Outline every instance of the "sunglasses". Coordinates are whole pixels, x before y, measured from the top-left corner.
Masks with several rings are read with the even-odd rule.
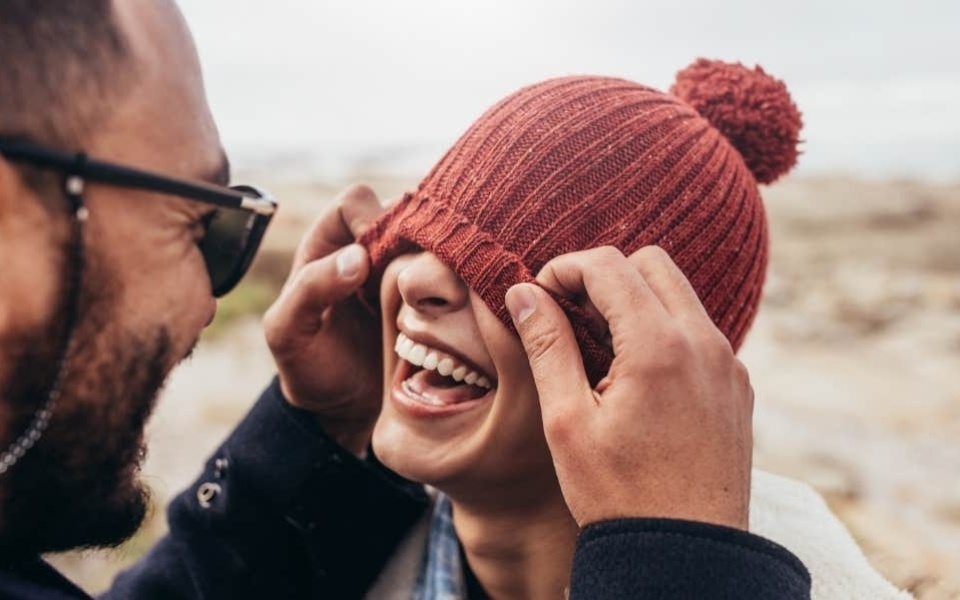
[[[254,187],[242,185],[226,187],[198,182],[190,182],[120,165],[88,158],[84,153],[72,154],[51,150],[26,142],[0,138],[0,154],[10,161],[24,163],[40,168],[60,171],[65,175],[64,191],[68,198],[79,204],[85,181],[167,194],[217,206],[218,210],[205,220],[206,230],[198,246],[203,256],[214,296],[221,297],[233,289],[246,273],[259,247],[266,229],[277,208],[277,203],[268,193]]]

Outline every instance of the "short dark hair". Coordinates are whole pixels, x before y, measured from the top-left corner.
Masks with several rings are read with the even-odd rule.
[[[77,149],[91,129],[110,111],[113,102],[122,95],[129,78],[125,68],[130,58],[125,38],[115,19],[112,0],[1,0],[0,5],[0,136],[24,138],[37,143],[66,150]]]

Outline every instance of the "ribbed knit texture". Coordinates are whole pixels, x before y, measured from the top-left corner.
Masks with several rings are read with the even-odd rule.
[[[766,220],[756,181],[738,152],[723,135],[689,105],[671,96],[629,81],[596,77],[565,77],[523,88],[492,107],[460,138],[413,193],[409,193],[359,240],[368,246],[374,267],[372,281],[376,286],[387,263],[398,254],[417,248],[428,250],[453,269],[509,328],[514,328],[503,300],[508,288],[519,282],[530,282],[545,263],[560,254],[606,245],[615,246],[627,255],[646,245],[660,245],[686,274],[715,323],[737,349],[756,313],[767,264],[768,245]],[[559,298],[575,329],[590,380],[595,383],[607,372],[612,357],[608,348],[591,334],[586,314],[575,304]]]

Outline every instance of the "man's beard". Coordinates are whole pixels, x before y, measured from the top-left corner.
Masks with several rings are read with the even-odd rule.
[[[64,377],[61,397],[39,442],[0,481],[3,492],[0,508],[0,553],[26,555],[80,548],[115,546],[134,534],[148,513],[149,493],[137,478],[144,455],[143,431],[172,360],[170,335],[162,326],[147,336],[123,330],[117,304],[121,288],[98,267],[98,261],[88,259],[82,278],[78,319]],[[54,322],[18,337],[22,345],[9,383],[1,396],[15,412],[13,437],[25,430],[34,412],[48,399],[66,336],[70,335],[64,321],[69,299],[63,299]]]

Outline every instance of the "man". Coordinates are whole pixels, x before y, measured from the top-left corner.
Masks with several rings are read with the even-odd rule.
[[[0,7],[0,390],[0,596],[14,598],[81,598],[87,597],[38,558],[42,552],[117,544],[136,530],[147,506],[146,492],[137,479],[144,423],[165,376],[191,349],[215,310],[214,296],[228,292],[248,265],[275,205],[254,188],[228,189],[228,168],[204,96],[196,54],[186,27],[173,2],[6,0]],[[268,339],[277,359],[279,377],[215,455],[198,481],[170,505],[170,534],[140,563],[118,579],[108,596],[119,598],[359,598],[427,504],[423,490],[383,469],[372,456],[360,461],[371,412],[355,406],[380,387],[378,332],[354,296],[369,272],[367,255],[352,242],[382,211],[372,192],[357,186],[318,220],[300,247],[289,282],[266,320]],[[612,452],[628,452],[652,441],[634,439],[583,462],[581,449],[618,428],[616,408],[574,440],[566,408],[593,396],[588,385],[556,387],[555,374],[566,373],[576,346],[559,310],[536,288],[517,289],[511,303],[538,382],[549,385],[546,435],[554,454],[563,489],[582,526],[638,515],[630,497],[660,465],[653,459],[642,477],[625,471]],[[628,536],[626,542],[659,557],[648,579],[634,581],[631,561],[605,562],[626,540],[596,536],[573,557],[596,582],[627,582],[619,588],[580,582],[571,598],[686,597],[703,592],[697,575],[722,567],[747,576],[708,590],[712,597],[807,597],[810,579],[800,562],[788,554],[742,552],[765,546],[748,534],[720,541],[692,530],[693,545],[656,532]],[[725,435],[705,435],[685,451],[700,454],[720,449],[732,474],[749,466],[750,391],[741,366],[722,344],[714,344],[709,355],[679,351],[665,368],[677,373],[711,373],[732,382],[725,412],[706,417]],[[594,283],[583,275],[609,262],[640,277],[636,258],[599,253],[559,262],[553,275],[574,294],[590,296]],[[627,286],[598,307],[619,345],[641,348],[641,331],[618,319],[634,290]],[[657,478],[665,498],[697,492],[695,478]],[[660,445],[690,433],[667,425],[650,433]],[[680,401],[698,384],[682,374],[675,379],[671,395]],[[640,350],[620,363],[627,371],[651,364]],[[734,477],[730,497],[741,502],[749,482]],[[680,515],[695,520],[711,517],[696,510]],[[593,501],[592,486],[599,486],[604,502]],[[673,454],[670,464],[684,464],[683,455]]]
[[[8,468],[3,480],[3,548],[38,552],[120,542],[138,528],[147,504],[134,470],[140,451],[142,428],[158,388],[169,370],[191,350],[202,327],[212,319],[216,309],[196,242],[204,231],[204,218],[215,206],[148,191],[88,182],[82,193],[83,206],[71,207],[62,190],[63,173],[11,155],[0,163],[3,204],[2,348],[3,447],[8,448],[26,429],[43,401],[51,401],[49,425],[36,446]],[[179,17],[162,3],[85,3],[6,1],[0,14],[0,52],[3,56],[0,131],[7,145],[26,139],[46,148],[76,150],[192,180],[225,183],[229,174],[203,94],[195,53]]]

